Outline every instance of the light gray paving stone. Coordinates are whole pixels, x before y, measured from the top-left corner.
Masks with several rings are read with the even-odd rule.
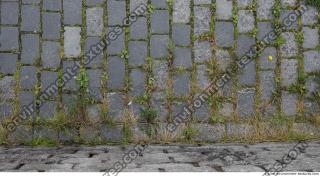
[[[217,63],[218,66],[221,71],[226,71],[227,68],[231,65],[232,61],[230,54],[228,50],[218,49],[220,50],[216,50],[215,55],[215,56]]]
[[[24,64],[34,64],[36,61],[40,56],[39,39],[39,35],[35,34],[25,34],[24,36],[23,34],[21,38],[22,42],[22,47],[21,58],[21,62]]]
[[[63,3],[64,20],[64,24],[71,25],[81,25],[82,23],[82,0],[64,0]]]
[[[290,92],[282,91],[281,99],[282,99],[281,103],[281,107],[282,113],[287,116],[291,116],[296,115],[297,111],[297,103],[298,99],[297,95],[293,94],[288,93]]]
[[[42,45],[42,64],[44,68],[58,68],[60,64],[60,46],[59,42],[44,41]]]
[[[216,22],[215,25],[215,30],[216,42],[217,46],[222,47],[232,47],[234,43],[234,26],[232,22]]]
[[[17,66],[18,56],[15,54],[4,53],[0,53],[0,72],[4,74],[14,74],[16,70]]]
[[[110,117],[116,121],[120,121],[121,119],[122,111],[124,107],[124,102],[122,98],[123,95],[119,93],[111,92],[110,94],[109,92],[107,96],[108,100],[108,113]]]
[[[53,118],[56,112],[57,105],[56,102],[51,101],[47,101],[45,102],[40,106],[40,110],[39,115],[40,117],[45,119],[49,119]]]
[[[287,28],[285,29],[290,29],[294,30],[293,29],[297,31],[298,29],[298,24],[297,20],[294,20],[294,18],[290,24],[289,26],[284,20],[284,19],[288,18],[290,14],[295,14],[296,16],[296,12],[293,10],[282,10],[280,14],[281,23]]]
[[[181,67],[190,68],[192,65],[192,61],[191,54],[192,56],[191,50],[190,48],[186,48],[176,47],[174,50],[174,59],[173,63],[175,67]]]
[[[166,35],[152,35],[151,38],[151,48],[150,53],[151,51],[151,57],[154,58],[160,58],[167,57],[168,55],[168,51],[169,37]]]
[[[20,75],[21,75],[20,78],[20,84],[23,89],[30,89],[34,88],[35,84],[36,86],[37,78],[36,71],[36,67],[32,66],[23,66],[22,68],[21,66]]]
[[[221,140],[225,135],[225,129],[224,125],[220,124],[213,125],[203,124],[195,124],[191,126],[198,131],[198,133],[196,137],[195,136],[195,141],[204,141],[217,142]]]
[[[246,65],[239,75],[239,82],[240,84],[250,86],[254,86],[256,83],[256,63],[254,60],[252,61]]]
[[[233,5],[232,1],[228,0],[217,0],[216,3],[216,18],[220,20],[228,20],[232,18],[232,11]]]
[[[190,20],[190,16],[191,12],[190,7],[190,1],[192,0],[176,0],[174,1],[173,2],[173,22],[176,23],[188,23]]]
[[[271,22],[258,22],[258,40],[263,41],[264,38],[269,35],[269,33],[273,31],[273,26]]]
[[[180,73],[182,74],[178,74],[173,77],[173,90],[175,95],[178,96],[185,96],[189,95],[190,87],[190,73]]]
[[[197,65],[197,85],[200,89],[204,89],[203,90],[209,86],[208,71],[208,69],[206,65]]]
[[[129,64],[132,65],[140,65],[145,64],[145,59],[147,58],[148,52],[148,46],[147,42],[141,41],[130,41],[129,44]]]
[[[195,61],[198,62],[202,62],[210,60],[212,57],[212,53],[211,46],[210,42],[206,41],[200,41],[198,40],[194,42],[194,53]]]
[[[304,52],[304,69],[305,73],[317,72],[320,71],[320,55],[318,51],[308,51]]]
[[[19,12],[19,6],[18,2],[2,2],[1,7],[1,24],[9,24],[14,25],[18,24]]]
[[[294,33],[290,32],[286,32],[282,34],[281,35],[285,41],[285,43],[284,44],[280,46],[280,52],[283,57],[293,57],[297,55],[298,53],[298,48],[297,44],[295,40],[295,36]]]
[[[257,16],[259,19],[263,19],[268,20],[266,19],[271,19],[275,18],[273,16],[273,12],[272,12],[275,2],[275,0],[267,0],[269,1],[262,0],[258,0],[257,2],[258,6],[257,11]]]
[[[303,27],[303,38],[304,36],[303,48],[312,49],[316,48],[317,47],[319,43],[319,39],[317,38],[319,38],[318,29],[316,28],[313,29],[308,27]]]
[[[38,32],[40,29],[40,10],[39,6],[27,5],[22,5],[22,9],[21,16],[22,20],[21,25],[21,30],[23,31]]]
[[[172,27],[172,37],[174,44],[180,46],[186,46],[190,45],[191,42],[190,38],[191,28],[190,30],[190,25],[180,24],[174,24]]]
[[[43,13],[42,16],[42,24],[43,36],[42,34],[43,39],[55,40],[59,40],[60,39],[61,21],[60,23],[61,17],[59,13]]]
[[[253,116],[255,115],[255,100],[254,102],[255,96],[255,89],[253,88],[249,88],[245,89],[238,91],[237,109],[237,112],[240,118],[243,118]]]
[[[118,25],[122,26],[123,24],[123,20],[126,16],[126,2],[124,1],[109,0],[110,1],[107,1],[108,20],[108,25],[110,26],[114,26]]]
[[[211,4],[211,0],[193,0],[195,5],[200,5],[207,4]]]
[[[239,8],[245,8],[250,6],[253,2],[253,0],[237,0],[238,9]]]
[[[55,84],[59,77],[58,72],[54,72],[45,71],[41,72],[41,90],[44,91],[48,89],[52,84]],[[58,95],[58,90],[56,89],[50,89],[50,94],[52,94],[52,98],[53,97]],[[58,88],[57,86],[56,88]],[[52,90],[54,91],[51,91]]]
[[[153,72],[155,84],[158,89],[165,89],[167,87],[168,71],[168,65],[167,61],[161,60],[154,60],[153,63]]]
[[[238,30],[240,33],[244,33],[252,31],[254,28],[254,21],[255,21],[254,19],[253,12],[249,10],[239,10],[238,15],[238,25],[237,23]]]
[[[107,46],[107,53],[110,55],[115,55],[122,54],[120,53],[124,50],[125,46],[125,34],[123,33],[119,35],[118,35],[117,39],[116,39],[112,41],[111,41],[110,45]],[[111,29],[110,27],[109,29]]]
[[[147,4],[147,1],[149,0],[131,0],[130,3],[130,12],[134,11],[134,10],[140,6],[142,4]]]
[[[81,28],[79,27],[65,27],[64,38],[64,53],[66,57],[76,57],[80,56],[81,50],[80,42],[81,38],[80,31],[81,33]]]
[[[87,5],[90,6],[95,6],[101,4],[103,4],[107,1],[105,0],[86,0]]]
[[[210,31],[210,27],[211,17],[210,8],[208,7],[199,7],[195,6],[194,9],[194,21],[195,19],[194,26],[194,34],[196,35],[200,35],[202,34]]]
[[[281,86],[287,87],[291,85],[296,83],[297,82],[298,74],[297,70],[298,68],[298,61],[293,59],[283,59],[281,63]]]
[[[286,8],[287,7],[292,7],[296,6],[297,2],[297,0],[281,0],[281,3],[282,7]]]
[[[19,36],[18,28],[16,27],[1,27],[0,44],[0,51],[8,51],[17,50],[19,48],[19,44],[18,40]]]
[[[307,6],[307,9],[305,13],[303,13],[301,18],[302,20],[302,24],[305,25],[312,25],[317,23],[318,21],[319,14],[317,9],[316,8],[311,6]]]
[[[63,1],[59,0],[44,0],[43,3],[43,8],[47,10],[57,11],[61,10],[62,5],[61,2]]]
[[[97,68],[102,67],[103,59],[103,52],[100,53],[98,52],[95,53],[98,54],[90,63],[86,64],[86,67]],[[94,49],[90,48],[100,42],[101,39],[98,37],[87,37],[85,41],[85,52],[89,52],[92,49],[94,51],[96,50]]]
[[[145,92],[145,78],[146,76],[144,72],[139,69],[133,69],[130,74],[130,76],[132,88],[130,92],[130,95],[135,96],[142,96]]]
[[[87,35],[92,36],[98,36],[102,35],[104,25],[103,24],[103,8],[99,7],[94,7],[96,8],[88,8],[86,12],[86,19],[87,31]]]
[[[139,17],[136,22],[131,25],[130,28],[130,38],[133,39],[146,39],[147,37],[147,32],[148,34],[147,27],[147,21],[145,17]]]
[[[14,98],[15,97],[15,93],[14,89],[16,85],[16,82],[12,76],[6,76],[1,79],[0,80],[0,95],[1,99],[0,100],[3,101],[7,101]]]
[[[124,85],[125,69],[125,65],[123,59],[119,58],[121,57],[114,56],[108,58],[108,88],[113,89],[119,89],[123,87]]]
[[[276,88],[275,77],[275,73],[272,71],[262,71],[259,73],[260,87],[260,99],[263,100],[271,100],[272,98],[273,92],[274,92]]]
[[[276,68],[277,58],[277,52],[276,48],[272,47],[267,47],[262,53],[260,57],[259,55],[259,61],[260,69],[264,70],[269,69],[274,69]],[[270,56],[272,56],[272,60],[270,62],[269,57]]]
[[[151,15],[151,32],[157,34],[165,34],[169,33],[169,14],[168,10],[155,10]]]

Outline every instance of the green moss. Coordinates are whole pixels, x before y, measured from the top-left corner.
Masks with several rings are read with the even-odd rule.
[[[286,40],[281,36],[277,37],[278,38],[274,41],[274,45],[278,47],[284,44],[285,44]]]
[[[192,142],[195,137],[199,132],[198,130],[191,127],[188,127],[184,129],[183,134],[184,138],[189,142]]]

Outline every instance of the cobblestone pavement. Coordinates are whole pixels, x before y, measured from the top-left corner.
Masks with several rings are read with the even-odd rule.
[[[234,171],[250,171],[263,172],[272,167],[276,161],[280,161],[297,143],[261,143],[256,145],[233,144],[192,145],[151,145],[147,147],[145,151],[123,170],[126,171],[198,171],[200,172],[205,171],[221,172]],[[9,149],[5,148],[0,148],[0,171],[89,171],[102,172],[112,167],[114,163],[120,160],[122,155],[132,149],[134,146],[124,146],[120,147],[112,146],[82,147],[67,146],[69,147],[47,148],[14,148]],[[308,142],[308,146],[304,153],[299,154],[295,160],[282,170],[284,171],[308,171],[320,172],[320,142]]]

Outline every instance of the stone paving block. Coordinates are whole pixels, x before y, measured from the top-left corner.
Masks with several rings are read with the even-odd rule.
[[[317,9],[316,8],[311,6],[307,6],[307,10],[304,14],[303,13],[301,18],[302,20],[302,24],[305,25],[312,25],[317,23],[318,21],[319,14]]]
[[[60,43],[58,42],[44,41],[42,45],[42,63],[43,67],[48,68],[58,68],[60,64]]]
[[[194,113],[193,114],[194,118],[198,120],[197,121],[201,123],[208,122],[209,122],[210,116],[210,106],[209,106],[206,104],[205,104],[200,107],[201,108],[196,109]]]
[[[114,26],[118,25],[122,26],[123,24],[123,20],[126,16],[126,2],[124,1],[109,0],[110,1],[107,1],[108,20],[108,25],[110,26]]]
[[[152,35],[151,38],[151,48],[150,53],[151,51],[151,57],[154,58],[160,58],[167,57],[168,55],[168,51],[169,37],[166,35]]]
[[[110,94],[109,92],[107,96],[108,100],[108,115],[113,119],[118,122],[121,121],[122,111],[124,107],[124,102],[122,98],[123,95],[119,93],[111,92]]]
[[[216,18],[220,20],[228,20],[232,18],[232,10],[233,6],[232,1],[228,0],[217,0],[216,3]]]
[[[259,59],[260,69],[264,70],[269,69],[274,69],[276,68],[277,58],[277,52],[276,48],[272,47],[267,47],[262,53],[260,57],[259,55]],[[269,57],[270,56],[272,56],[273,59],[270,62]]]
[[[253,2],[253,0],[237,0],[238,9],[239,8],[246,8],[250,6]]]
[[[10,133],[9,132],[8,139],[10,141],[14,141],[12,142],[24,144],[29,143],[32,141],[33,134],[33,130],[32,126],[26,125],[21,125],[16,127],[18,128],[14,131]]]
[[[5,103],[0,103],[0,118],[1,120],[9,117],[13,115],[13,106],[11,104]]]
[[[78,90],[78,84],[76,83],[76,79],[75,79],[78,73],[79,73],[79,69],[75,71],[76,75],[72,78],[70,78],[71,79],[67,81],[63,81],[66,82],[65,86],[63,86],[64,91],[65,90],[69,90],[74,91]],[[63,73],[67,73],[67,69],[69,68],[70,69],[74,68],[75,65],[79,65],[79,62],[77,61],[63,61],[62,64],[62,69]],[[66,78],[69,78],[69,77],[66,76]],[[63,77],[62,80],[65,80]]]
[[[151,32],[157,34],[165,34],[169,33],[169,14],[168,10],[155,10],[151,15]]]
[[[15,97],[15,93],[14,89],[16,85],[16,82],[13,76],[6,76],[1,79],[0,80],[0,101],[6,101],[14,98]]]
[[[15,54],[4,53],[0,53],[0,72],[4,74],[14,74],[16,70],[17,66],[18,56]]]
[[[173,22],[176,23],[188,23],[190,20],[190,16],[191,12],[190,7],[190,1],[192,0],[175,0],[177,1],[173,1]]]
[[[60,21],[61,17],[59,13],[43,13],[42,19],[42,23],[43,35],[42,34],[43,39],[55,40],[59,40],[60,38],[61,22]]]
[[[57,141],[58,139],[58,132],[56,130],[45,127],[40,127],[36,126],[35,128],[34,126],[34,130],[33,139],[50,139],[54,141]]]
[[[209,86],[208,71],[208,69],[206,65],[197,65],[197,86],[201,89],[203,90]]]
[[[255,89],[253,88],[248,88],[246,89],[245,89],[238,91],[237,108],[237,112],[240,118],[249,117],[254,116],[255,114]]]
[[[286,32],[282,34],[281,35],[285,41],[285,43],[284,44],[280,46],[280,52],[283,57],[293,57],[297,55],[298,53],[298,48],[297,44],[295,40],[295,36],[294,33],[290,32]]]
[[[124,86],[125,68],[124,60],[119,57],[115,56],[113,57],[109,57],[108,60],[108,88],[113,89],[119,89],[123,87]]]
[[[297,105],[298,99],[297,95],[289,93],[290,92],[282,91],[281,100],[282,98],[281,105],[281,109],[283,114],[287,116],[291,116],[296,115],[297,111]]]
[[[173,80],[173,89],[174,95],[179,96],[187,96],[189,95],[190,87],[190,73],[181,73],[183,74],[178,74],[174,75]]]
[[[40,110],[39,115],[41,118],[48,119],[54,118],[54,116],[56,112],[57,105],[56,102],[51,101],[47,101],[45,102],[40,106]]]
[[[105,0],[86,0],[87,5],[90,6],[94,6],[105,3],[107,1]]]
[[[251,47],[254,47],[255,45],[255,39],[252,37],[248,35],[242,34],[238,36],[237,47],[237,53],[236,53],[238,58],[240,58],[247,54],[246,53],[250,51]]]
[[[305,73],[318,72],[320,71],[320,55],[318,51],[308,51],[304,52],[304,71]]]
[[[232,88],[233,84],[234,84],[232,80],[229,80],[229,81],[225,83],[223,87],[218,90],[217,95],[220,96],[224,96],[231,97],[233,95]]]
[[[148,0],[131,0],[130,3],[130,12],[134,11],[134,10],[140,6],[142,4],[147,4],[148,2]]]
[[[253,12],[249,10],[239,10],[238,15],[238,30],[240,33],[244,33],[252,31],[254,28],[254,24],[255,18],[254,20]]]
[[[198,41],[198,40],[194,42],[194,53],[195,61],[198,62],[202,62],[210,60],[212,57],[212,51],[210,42],[206,41]]]
[[[22,5],[22,9],[21,16],[22,20],[21,25],[21,30],[23,31],[38,32],[40,29],[40,10],[39,6],[27,5]]]
[[[101,131],[101,135],[105,140],[110,141],[116,141],[121,142],[123,140],[124,136],[122,129],[122,126],[120,126],[110,127],[105,125],[101,125],[100,129]]]
[[[168,5],[167,6],[167,1],[165,0],[151,0],[151,4],[154,5],[155,8],[162,8],[166,9]]]
[[[81,38],[80,31],[81,33],[81,28],[79,27],[65,27],[64,38],[64,53],[66,57],[76,57],[80,56],[81,50],[80,42]]]
[[[0,47],[0,51],[6,51],[17,50],[19,48],[19,44],[18,40],[19,36],[18,28],[16,27],[1,27],[0,43],[1,43]]]
[[[276,89],[275,75],[274,71],[262,71],[259,73],[260,87],[260,99],[262,100],[266,100],[270,101],[272,98],[273,93]]]
[[[286,24],[283,20],[286,18],[291,14],[295,14],[294,10],[282,10],[280,14],[281,24],[283,24],[283,26]],[[291,29],[298,30],[298,23],[299,22],[295,21],[289,26],[286,26],[286,29]]]
[[[71,25],[81,25],[82,23],[82,0],[63,0],[64,24]]]
[[[156,87],[160,89],[164,89],[167,88],[168,70],[168,65],[167,61],[159,60],[154,60],[153,63],[153,72],[155,84]]]
[[[234,107],[232,103],[229,103],[225,102],[227,103],[222,103],[222,104],[218,111],[219,114],[225,117],[232,117],[232,116],[234,112]]]
[[[232,22],[216,22],[215,25],[215,32],[216,42],[217,46],[222,47],[232,47],[234,43],[234,26]]]
[[[297,3],[297,0],[281,0],[281,3],[282,7],[286,8],[287,7],[295,7]]]
[[[61,2],[61,0],[44,0],[43,3],[43,9],[55,11],[60,11],[61,9],[61,5],[62,7]]]
[[[22,3],[25,4],[39,4],[41,0],[22,0]],[[11,1],[15,1],[13,0],[8,0]]]
[[[195,5],[200,5],[207,4],[211,4],[212,3],[211,0],[193,0]]]
[[[165,122],[168,116],[168,111],[166,101],[166,94],[163,92],[154,92],[152,96],[151,102],[153,109],[154,107],[158,114],[157,120],[162,121],[160,122]],[[157,96],[161,96],[161,98],[157,98]]]
[[[263,41],[263,40],[269,33],[273,31],[273,24],[270,22],[258,22],[258,40]]]
[[[174,58],[173,63],[175,67],[181,67],[190,68],[192,65],[191,50],[192,49],[188,48],[175,47],[174,52]]]
[[[254,60],[252,61],[246,65],[239,75],[239,83],[243,85],[252,86],[254,86],[256,83],[256,63]]]
[[[96,123],[100,121],[100,117],[101,113],[100,106],[95,104],[96,105],[90,105],[87,107],[87,111],[89,119],[94,123]]]
[[[66,113],[70,112],[75,105],[77,101],[77,99],[76,95],[68,94],[62,94],[62,105],[65,112]]]
[[[304,36],[303,48],[312,49],[316,48],[318,46],[319,42],[318,37],[319,39],[318,29],[316,28],[313,29],[308,27],[303,27],[303,38]]]
[[[1,24],[7,24],[16,25],[18,24],[19,12],[19,6],[18,2],[2,2],[1,7]]]
[[[36,103],[34,102],[35,100],[35,96],[33,92],[29,91],[21,91],[19,95],[20,107],[20,108],[24,108],[22,107],[27,106],[32,103]]]
[[[41,73],[41,90],[44,91],[48,88],[53,84],[55,84],[59,77],[59,76],[58,72],[54,72],[44,71],[42,72]],[[58,95],[58,91],[51,91],[51,90],[55,90],[54,89],[50,89],[50,92],[53,95],[51,96],[56,96]]]
[[[224,125],[220,124],[213,125],[203,124],[193,124],[192,127],[198,131],[198,133],[196,137],[195,136],[195,141],[200,141],[215,142],[219,142],[225,135],[225,129]]]
[[[123,33],[120,35],[119,35],[117,39],[112,41],[111,41],[110,45],[107,46],[107,53],[110,55],[114,55],[121,54],[122,50],[123,51],[125,47],[125,34]]]
[[[298,61],[293,59],[282,59],[281,66],[281,86],[287,87],[291,85],[296,83],[297,82],[298,74]]]
[[[305,87],[307,92],[306,91],[306,96],[312,97],[314,94],[315,93],[319,90],[320,86],[316,81],[314,77],[310,77],[306,79]]]
[[[237,124],[227,123],[226,126],[226,136],[229,137],[237,137],[239,138],[248,137],[253,134],[254,130],[253,126],[252,125],[244,124]]]
[[[210,30],[211,15],[210,8],[208,7],[199,7],[195,6],[194,9],[194,34],[196,35],[200,35],[204,33],[209,32]]]
[[[142,39],[146,39],[147,37],[147,32],[148,34],[147,27],[147,21],[145,17],[139,17],[136,22],[131,25],[130,28],[130,38],[133,39],[137,39],[135,40]]]
[[[129,44],[129,64],[132,65],[140,65],[145,64],[145,59],[147,58],[148,52],[148,46],[147,42],[141,41],[130,41]]]
[[[80,127],[79,131],[80,137],[81,140],[85,142],[83,143],[91,143],[97,141],[97,140],[99,137],[99,133],[97,129],[97,128],[89,126],[85,126],[87,127]]]
[[[96,53],[98,54],[91,62],[86,65],[86,67],[97,68],[102,66],[103,60],[103,52],[101,53]],[[87,37],[85,41],[85,52],[89,52],[92,46],[93,46],[100,42],[101,39],[98,37]]]
[[[305,107],[304,112],[306,117],[308,118],[316,116],[318,114],[319,114],[320,111],[319,110],[320,107],[318,103],[310,101],[310,100],[305,99],[303,103],[304,103],[304,109]]]
[[[22,66],[20,72],[20,84],[23,90],[24,89],[32,89],[36,85],[37,79],[36,71],[36,67],[32,66]]]
[[[145,92],[145,82],[146,76],[144,72],[139,69],[133,69],[130,74],[131,84],[131,88],[130,95],[133,96],[142,96]]]
[[[257,17],[260,19],[269,20],[274,18],[273,15],[273,9],[275,2],[275,0],[267,0],[269,1],[262,0],[258,0],[257,3],[258,4],[257,11]]]
[[[182,46],[186,46],[190,45],[191,41],[190,38],[190,34],[191,30],[190,25],[180,24],[174,24],[172,27],[172,37],[173,41],[175,44],[176,45]]]
[[[222,71],[226,71],[226,70],[231,64],[232,60],[228,50],[224,50],[220,49],[215,51],[215,57],[217,62],[218,68]]]
[[[172,104],[172,111],[171,115],[173,119],[177,118],[179,114],[183,113],[184,109],[184,108],[188,106],[188,103],[184,101],[174,101]],[[191,118],[191,114],[188,115],[187,113],[187,117],[190,118]]]
[[[21,38],[22,42],[22,47],[21,58],[21,62],[24,64],[34,64],[36,61],[40,56],[40,52],[39,43],[40,43],[39,39],[39,35],[35,34],[25,34],[24,36],[23,34]]]
[[[104,25],[103,24],[103,8],[99,7],[94,7],[96,8],[91,8],[87,9],[86,14],[87,35],[92,36],[98,36],[102,35]]]

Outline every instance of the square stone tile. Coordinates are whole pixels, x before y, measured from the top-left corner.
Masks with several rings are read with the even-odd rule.
[[[4,74],[14,74],[16,72],[18,57],[19,56],[15,54],[5,53],[0,53],[0,72]]]

